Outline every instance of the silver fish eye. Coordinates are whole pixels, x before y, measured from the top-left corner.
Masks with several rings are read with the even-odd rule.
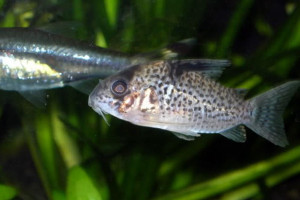
[[[124,95],[127,91],[127,83],[123,80],[117,80],[113,82],[111,87],[111,91],[114,95],[119,96],[120,96]]]

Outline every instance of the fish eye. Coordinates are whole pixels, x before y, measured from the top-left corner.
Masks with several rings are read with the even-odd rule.
[[[113,94],[117,96],[121,96],[125,94],[127,91],[127,83],[123,80],[118,80],[114,82],[113,83],[111,87],[111,90]]]

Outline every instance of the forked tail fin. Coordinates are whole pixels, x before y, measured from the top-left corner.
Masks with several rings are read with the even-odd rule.
[[[300,85],[300,81],[292,81],[281,85],[251,99],[250,100],[251,107],[254,108],[252,112],[252,118],[250,123],[244,124],[247,126],[259,135],[263,137],[271,142],[275,144],[283,147],[289,144],[284,130],[284,125],[283,120],[281,116],[285,108],[289,102],[294,93],[296,92]]]

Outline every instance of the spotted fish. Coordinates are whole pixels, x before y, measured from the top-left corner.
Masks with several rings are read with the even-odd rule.
[[[246,126],[261,136],[273,143],[280,146],[286,146],[288,143],[284,130],[284,125],[281,115],[289,101],[300,85],[300,81],[290,81],[255,97],[247,100],[244,99],[244,91],[225,87],[216,81],[226,66],[231,64],[225,60],[188,59],[182,60],[156,61],[146,64],[137,65],[122,71],[100,82],[89,96],[89,105],[102,116],[104,112],[137,125],[157,128],[171,131],[177,136],[182,139],[191,140],[203,134],[217,133],[222,135],[237,142],[244,142],[246,138],[245,130],[244,126]]]

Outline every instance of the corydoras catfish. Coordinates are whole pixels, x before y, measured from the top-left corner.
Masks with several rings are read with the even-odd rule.
[[[141,57],[131,57],[123,53],[103,48],[87,43],[68,38],[55,34],[32,28],[0,28],[0,89],[7,90],[24,91],[48,89],[60,87],[80,81],[97,77],[98,78],[105,77],[125,68],[130,65],[139,63],[143,63],[146,59]]]
[[[284,124],[281,116],[287,104],[300,85],[300,81],[291,81],[274,88],[264,93],[245,101],[243,90],[224,87],[215,80],[221,73],[224,68],[230,64],[226,61],[220,60],[210,60],[192,59],[190,60],[180,60],[158,61],[140,65],[133,66],[102,81],[98,85],[89,96],[89,105],[103,117],[103,113],[108,113],[116,117],[130,122],[137,125],[158,128],[168,130],[173,132],[180,138],[190,140],[203,134],[216,133],[238,142],[244,142],[246,139],[245,129],[245,125],[259,135],[279,146],[286,146],[288,143],[284,130]]]

